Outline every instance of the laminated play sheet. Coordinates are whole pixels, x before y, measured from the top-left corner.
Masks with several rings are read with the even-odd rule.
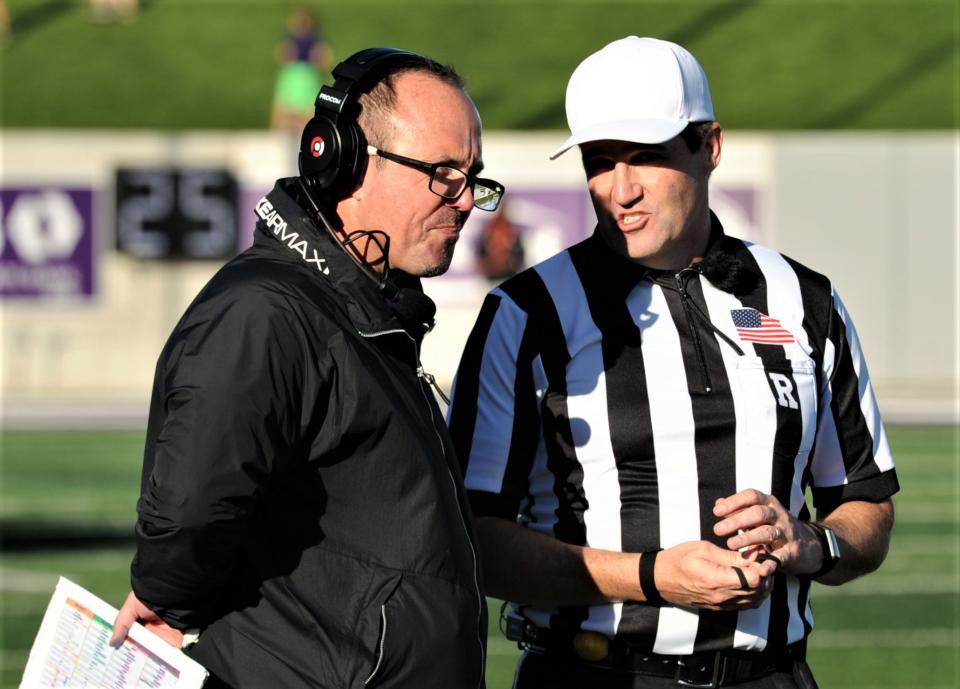
[[[208,673],[203,667],[141,625],[135,624],[120,647],[114,648],[108,644],[118,610],[62,576],[56,587],[29,655],[20,689],[33,689],[49,687],[74,687],[116,689],[200,689]]]

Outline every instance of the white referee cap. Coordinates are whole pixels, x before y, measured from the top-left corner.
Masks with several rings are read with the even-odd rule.
[[[706,75],[697,60],[684,48],[674,43],[653,38],[630,36],[611,43],[582,61],[570,77],[566,93],[566,113],[571,135],[549,158],[555,159],[572,147],[587,142],[608,139],[652,144],[665,142],[680,133],[689,123],[715,120]]]

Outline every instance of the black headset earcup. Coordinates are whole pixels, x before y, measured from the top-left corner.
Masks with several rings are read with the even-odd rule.
[[[340,167],[333,189],[337,195],[342,198],[350,194],[362,181],[368,158],[366,150],[366,139],[358,123],[354,119],[340,124],[338,130],[341,145],[340,162]]]
[[[304,128],[301,138],[299,158],[300,173],[310,187],[323,191],[331,191],[338,195],[348,195],[360,182],[367,163],[366,141],[361,129],[355,121],[346,121],[338,125],[322,114],[311,119]]]
[[[299,163],[300,172],[309,186],[322,190],[326,190],[332,188],[339,169],[342,150],[340,135],[333,121],[321,114],[312,118],[305,126],[301,136]]]
[[[333,71],[335,82],[333,86],[323,86],[318,94],[315,105],[316,116],[309,121],[303,130],[298,158],[300,171],[308,192],[321,192],[328,198],[341,199],[350,194],[361,181],[368,161],[365,136],[356,120],[360,110],[356,98],[389,67],[404,61],[424,59],[411,52],[389,48],[370,48],[356,53],[336,66]]]

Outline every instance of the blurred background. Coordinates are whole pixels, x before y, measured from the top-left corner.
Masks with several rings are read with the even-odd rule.
[[[16,686],[55,580],[64,574],[118,606],[126,593],[148,399],[154,364],[169,330],[215,269],[251,241],[254,205],[278,177],[295,175],[298,132],[332,66],[358,49],[380,44],[422,52],[459,68],[483,117],[485,169],[509,189],[501,214],[471,216],[449,274],[426,283],[439,306],[438,326],[425,342],[423,363],[447,388],[484,292],[505,277],[587,235],[594,222],[576,155],[549,162],[546,156],[565,137],[564,92],[568,75],[584,56],[629,33],[670,39],[689,47],[707,70],[718,118],[727,131],[722,162],[712,181],[711,203],[732,234],[771,245],[832,278],[857,324],[898,464],[902,488],[892,553],[879,573],[837,590],[817,586],[811,662],[823,688],[960,687],[960,489],[958,372],[960,165],[960,6],[956,0],[635,0],[628,2],[577,0],[325,0],[0,0],[0,581],[0,687]],[[498,603],[492,600],[488,686],[509,688],[517,650],[497,630]]]

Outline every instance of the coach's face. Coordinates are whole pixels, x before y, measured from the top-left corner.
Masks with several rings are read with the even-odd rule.
[[[356,229],[381,230],[390,237],[389,261],[391,266],[412,275],[425,277],[442,274],[448,269],[462,228],[473,206],[473,193],[468,187],[457,200],[444,199],[430,190],[430,173],[388,160],[374,158],[369,161],[363,182],[346,202],[349,217],[342,216],[347,231]],[[390,152],[429,163],[443,163],[474,175],[482,169],[480,120],[474,104],[462,90],[425,73],[409,72],[401,75],[395,82],[396,100],[390,123],[395,134],[390,142],[374,142]]]
[[[610,140],[588,142],[580,146],[589,189],[598,220],[599,233],[614,250],[647,267],[670,270],[685,267],[705,250],[710,228],[707,187],[709,175],[719,162],[723,131],[715,124],[710,130],[700,150],[693,154],[679,136],[661,144],[647,144]]]

